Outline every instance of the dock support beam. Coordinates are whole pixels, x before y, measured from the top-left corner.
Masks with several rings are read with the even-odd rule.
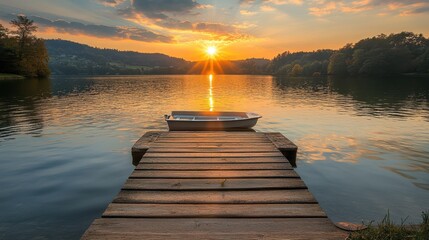
[[[296,167],[296,160],[298,147],[291,141],[282,134],[278,132],[273,132],[275,133],[265,133],[265,134],[269,140],[270,139],[272,142],[276,147],[288,160],[293,167]]]
[[[143,156],[149,148],[151,143],[155,142],[157,138],[161,135],[162,132],[150,131],[146,133],[133,145],[133,146],[131,150],[132,154],[132,162],[134,166],[137,166]]]

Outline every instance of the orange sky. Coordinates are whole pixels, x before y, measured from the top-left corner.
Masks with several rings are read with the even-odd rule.
[[[102,48],[110,48],[143,52],[157,52],[190,60],[200,60],[205,58],[205,47],[215,45],[219,50],[218,58],[227,59],[241,59],[255,57],[272,58],[276,55],[285,51],[307,51],[325,48],[337,49],[348,43],[352,43],[364,38],[384,33],[388,34],[406,31],[422,33],[428,38],[429,4],[428,0],[411,0],[407,1],[393,0],[224,0],[107,0],[87,0],[65,1],[33,0],[31,5],[25,0],[16,0],[12,1],[0,0],[0,17],[3,25],[17,14],[25,14],[35,21],[39,28],[38,36],[45,38],[61,38]]]

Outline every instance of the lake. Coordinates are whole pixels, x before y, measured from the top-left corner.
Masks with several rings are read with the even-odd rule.
[[[257,112],[264,116],[254,128],[258,131],[281,132],[299,146],[296,170],[332,220],[355,222],[381,220],[388,211],[397,223],[408,217],[407,223],[420,222],[420,213],[429,208],[429,79],[415,77],[378,79],[310,78],[278,78],[270,76],[213,76],[212,80],[207,76],[148,76],[54,77],[44,80],[24,80],[0,81],[0,239],[78,239],[94,219],[99,217],[133,170],[130,148],[139,137],[149,130],[167,130],[162,116],[173,110],[232,110]]]

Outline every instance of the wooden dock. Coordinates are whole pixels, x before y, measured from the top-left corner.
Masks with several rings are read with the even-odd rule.
[[[133,159],[136,168],[124,185],[119,193],[100,218],[95,220],[81,239],[345,239],[347,232],[337,229],[328,218],[293,168],[295,165],[297,146],[279,133],[241,132],[148,132],[132,147]]]

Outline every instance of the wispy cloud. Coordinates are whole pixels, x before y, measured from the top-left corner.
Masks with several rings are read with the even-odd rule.
[[[260,8],[261,11],[266,12],[274,11],[275,9],[274,7],[267,5],[262,5]]]
[[[331,14],[333,11],[337,9],[337,3],[335,2],[326,2],[317,7],[310,7],[308,10],[311,15],[320,16],[318,17],[323,16]]]
[[[350,1],[342,0],[312,0],[308,5],[309,14],[319,17],[332,14],[336,12],[347,13],[356,13],[373,10],[379,13],[377,15],[388,15],[389,13],[395,15],[401,15],[403,16],[428,12],[429,12],[429,2],[426,0],[409,0],[405,1],[401,0],[354,0]]]
[[[199,33],[207,33],[223,39],[240,39],[245,37],[245,34],[239,32],[241,31],[232,25],[214,22],[199,21],[181,20],[184,18],[195,17],[200,16],[201,11],[208,9],[214,8],[214,6],[201,4],[193,0],[132,0],[131,5],[127,8],[118,10],[119,13],[127,19],[136,22],[140,22],[141,24],[148,23],[151,25],[159,27],[165,30],[176,30],[189,31]],[[251,15],[254,13],[250,12],[243,12],[243,14]]]
[[[43,28],[54,28],[58,32],[63,33],[76,34],[80,34],[102,38],[117,39],[128,39],[137,41],[148,42],[161,42],[168,43],[173,42],[173,38],[168,36],[158,34],[148,30],[142,28],[119,26],[110,26],[89,24],[85,24],[78,22],[70,22],[60,19],[56,20],[52,20],[45,18],[37,16],[30,16],[29,18]]]
[[[126,0],[96,0],[103,5],[111,7],[115,7],[123,3]]]
[[[252,16],[257,14],[258,13],[254,11],[244,10],[240,10],[240,14],[243,15],[248,16]]]
[[[240,4],[243,5],[247,5],[262,4],[267,3],[275,5],[283,5],[287,4],[298,5],[302,5],[304,2],[304,0],[240,0]]]

